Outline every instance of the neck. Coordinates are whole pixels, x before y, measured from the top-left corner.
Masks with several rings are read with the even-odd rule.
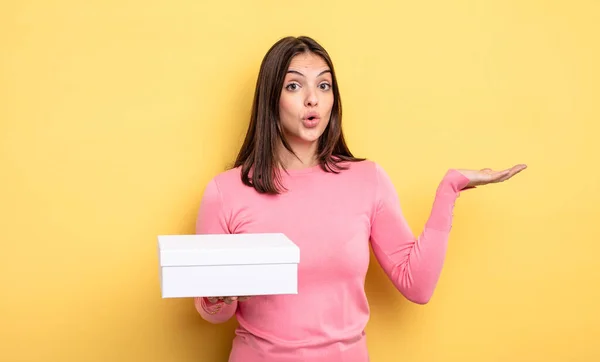
[[[280,161],[283,167],[290,170],[293,169],[301,169],[314,166],[318,164],[317,155],[317,149],[318,143],[316,142],[307,143],[293,142],[288,140],[288,143],[295,154],[295,155],[287,150],[281,142],[278,153]]]

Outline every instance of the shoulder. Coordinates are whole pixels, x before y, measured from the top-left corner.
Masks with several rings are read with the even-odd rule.
[[[246,192],[253,190],[252,188],[245,185],[242,181],[242,170],[241,166],[233,168],[220,172],[214,176],[210,182],[215,186],[219,188],[220,192],[231,195],[239,195],[239,193]]]
[[[349,173],[362,179],[366,181],[371,182],[378,183],[382,177],[387,178],[387,174],[383,167],[378,163],[371,160],[366,159],[361,161],[344,163],[344,166],[347,166]]]
[[[220,172],[211,178],[206,185],[203,194],[203,199],[213,199],[218,200],[222,203],[227,203],[227,200],[244,191],[246,187],[241,180],[241,169],[239,167]]]
[[[340,173],[343,175],[338,182],[342,182],[346,185],[352,186],[360,191],[371,195],[371,197],[378,198],[383,190],[393,189],[393,184],[391,179],[380,163],[366,159],[361,161],[347,162],[341,165],[348,168]]]
[[[215,183],[219,188],[230,190],[233,188],[241,187],[244,186],[241,180],[241,167],[238,167],[230,169],[221,172],[217,174],[212,178],[211,182]]]
[[[351,164],[349,171],[354,174],[356,178],[361,180],[361,184],[364,189],[369,191],[374,200],[378,202],[382,199],[390,198],[394,199],[398,197],[395,189],[395,185],[392,179],[388,173],[380,163],[370,160],[365,160]]]

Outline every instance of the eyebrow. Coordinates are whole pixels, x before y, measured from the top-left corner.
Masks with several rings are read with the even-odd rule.
[[[292,73],[297,74],[303,77],[305,76],[301,72],[294,70],[288,70],[287,74],[288,73]],[[331,70],[329,69],[327,69],[318,74],[318,76],[320,76],[326,73],[331,73]]]

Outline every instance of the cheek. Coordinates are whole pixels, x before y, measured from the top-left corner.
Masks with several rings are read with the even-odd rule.
[[[325,94],[319,99],[320,107],[318,107],[325,111],[330,112],[332,109],[334,101],[334,97],[333,93],[329,92]]]
[[[286,113],[293,113],[295,109],[296,107],[297,109],[295,98],[291,95],[283,93],[280,98],[279,107],[280,105],[280,110]]]
[[[332,92],[329,92],[328,94],[327,101],[328,109],[331,110],[333,106],[334,100],[334,96]]]
[[[333,97],[327,104],[327,110],[328,120],[330,119],[332,111],[333,105],[334,101],[333,103]]]
[[[295,121],[298,112],[298,107],[294,101],[293,97],[287,97],[281,96],[279,104],[279,111],[280,119],[283,124],[288,124]]]

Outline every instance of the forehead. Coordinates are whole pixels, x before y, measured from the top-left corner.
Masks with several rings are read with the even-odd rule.
[[[305,53],[299,54],[293,57],[290,63],[289,70],[294,70],[299,71],[306,75],[313,73],[318,74],[325,70],[329,70],[329,67],[324,59],[318,55],[308,52],[310,53]]]

